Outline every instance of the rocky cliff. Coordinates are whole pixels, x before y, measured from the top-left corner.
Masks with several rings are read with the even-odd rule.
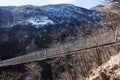
[[[91,70],[89,75],[87,79],[86,77],[86,80],[119,80],[120,78],[120,68],[119,70],[120,66],[119,53],[118,55],[112,56],[110,59],[110,60],[98,67],[93,69],[94,70]]]

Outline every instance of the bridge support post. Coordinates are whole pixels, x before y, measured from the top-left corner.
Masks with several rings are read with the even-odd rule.
[[[118,66],[120,69],[120,52],[119,50],[118,58],[119,62],[118,60]]]

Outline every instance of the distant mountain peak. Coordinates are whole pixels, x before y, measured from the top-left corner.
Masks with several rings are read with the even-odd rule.
[[[44,24],[44,25],[40,23],[37,24],[37,26],[42,26],[52,24],[50,25],[59,24],[65,24],[70,25],[77,22],[79,23],[84,22],[86,22],[86,24],[91,24],[95,22],[94,18],[91,17],[94,12],[80,7],[75,6],[71,4],[56,4],[58,5],[54,5],[38,6],[29,5],[21,6],[13,6],[9,7],[11,6],[0,7],[0,16],[1,14],[0,19],[0,27],[11,27],[17,25],[26,25],[30,23],[30,24],[36,25],[32,23],[31,24],[29,20],[32,19],[34,20],[30,20],[33,22],[35,19],[34,23],[38,23],[36,22],[35,21],[41,21],[39,22],[45,21],[40,19],[47,17],[47,19],[48,23]]]

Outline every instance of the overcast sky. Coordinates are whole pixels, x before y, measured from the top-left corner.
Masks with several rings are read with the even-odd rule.
[[[51,4],[61,4],[66,3],[67,5],[67,3],[76,5],[77,6],[88,8],[90,8],[97,5],[101,3],[99,0],[0,0],[0,6],[8,6],[15,5],[13,6],[27,5],[35,5],[39,6]]]

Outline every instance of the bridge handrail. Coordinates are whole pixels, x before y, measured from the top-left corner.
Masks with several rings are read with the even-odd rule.
[[[74,51],[78,50],[82,50],[94,47],[103,45],[112,43],[119,42],[120,40],[119,38],[118,40],[118,35],[117,37],[115,33],[117,30],[117,36],[119,32],[120,34],[120,28],[118,28],[114,31],[110,30],[107,32],[102,33],[98,35],[91,35],[86,38],[80,38],[74,42],[69,42],[62,44],[57,47],[53,47],[51,48],[45,49],[38,51],[32,52],[28,54],[21,56],[6,60],[2,61],[0,61],[0,67],[11,65],[21,64],[24,63],[28,62],[41,60],[45,59],[49,57],[53,57],[57,55],[67,54],[65,55],[70,54],[68,53]]]

